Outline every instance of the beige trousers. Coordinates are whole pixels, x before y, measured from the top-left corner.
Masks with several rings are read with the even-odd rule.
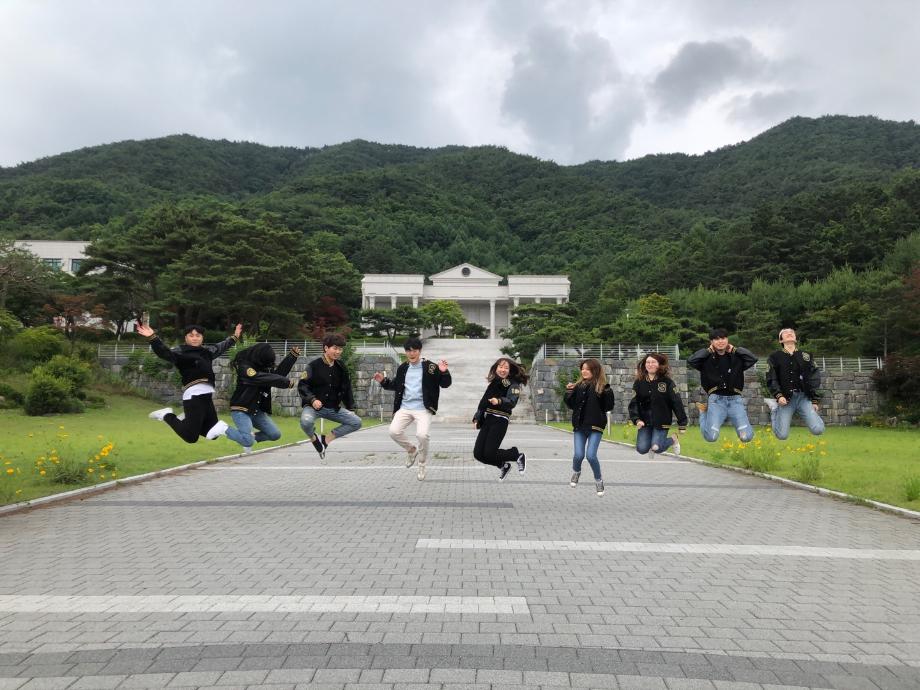
[[[417,449],[418,453],[417,459],[420,465],[426,465],[429,443],[429,431],[432,414],[426,410],[408,410],[401,408],[395,412],[389,428],[390,437],[408,452],[413,447]],[[414,445],[405,433],[407,429],[414,421],[416,425],[416,433],[417,441]]]

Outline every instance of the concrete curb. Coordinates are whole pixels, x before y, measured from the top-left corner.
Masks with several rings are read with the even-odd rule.
[[[0,506],[0,517],[19,512],[48,506],[61,502],[85,498],[92,495],[116,489],[122,486],[129,485],[202,467],[243,457],[250,457],[284,448],[299,446],[308,443],[308,438],[300,441],[254,450],[250,453],[238,453],[190,463],[123,478],[99,484],[41,497],[27,501]],[[363,427],[352,434],[375,427],[380,425],[376,424],[371,427]]]
[[[789,487],[814,493],[824,496],[842,500],[875,508],[875,509],[909,519],[920,520],[920,512],[911,510],[829,489],[808,484],[775,475],[757,472],[736,466],[718,463],[685,455],[676,455],[675,457],[698,464],[720,469],[728,470],[777,482]],[[634,444],[621,441],[602,439],[605,443],[611,443],[627,447],[634,448]],[[549,428],[566,433],[573,433],[567,430],[540,424]]]

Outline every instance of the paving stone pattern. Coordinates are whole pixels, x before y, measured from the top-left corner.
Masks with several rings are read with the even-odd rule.
[[[569,488],[571,435],[541,427],[512,425],[508,440],[529,452],[528,472],[497,482],[497,470],[472,461],[473,431],[466,427],[435,427],[427,480],[419,482],[383,428],[366,429],[333,445],[322,462],[309,445],[274,450],[59,505],[0,517],[0,689],[204,687],[455,688],[551,687],[740,690],[790,687],[900,689],[920,687],[920,523],[726,471],[663,457],[646,461],[628,447],[604,443],[600,449],[607,495],[598,498],[586,463],[578,489]]]

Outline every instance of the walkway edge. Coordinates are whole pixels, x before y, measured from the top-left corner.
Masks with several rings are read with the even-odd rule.
[[[699,458],[683,455],[676,455],[674,456],[698,464],[720,469],[724,469],[777,482],[789,487],[814,493],[824,496],[843,500],[853,503],[869,506],[881,511],[890,513],[901,517],[920,520],[920,512],[911,510],[834,490],[800,482],[783,477],[754,471],[731,465],[718,463]],[[634,445],[623,441],[602,439],[606,442],[634,448]],[[573,433],[570,431],[538,423],[541,426],[545,426],[564,433]]]
[[[245,457],[250,457],[283,448],[298,446],[307,443],[308,439],[255,450],[248,454],[243,452],[194,462],[119,479],[95,485],[58,493],[0,507],[0,517],[13,513],[46,506],[61,502],[87,497],[99,493],[112,490],[124,485],[128,485],[199,468],[207,465]],[[376,424],[370,427],[363,427],[354,433],[377,426]]]

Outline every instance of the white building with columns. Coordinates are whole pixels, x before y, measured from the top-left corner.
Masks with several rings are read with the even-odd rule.
[[[362,309],[391,309],[401,305],[410,305],[417,308],[428,302],[436,300],[451,300],[459,303],[467,320],[488,328],[491,338],[498,338],[498,331],[509,326],[511,309],[522,304],[542,302],[560,304],[568,302],[570,286],[569,278],[564,275],[508,275],[507,279],[467,263],[464,263],[426,278],[420,274],[366,274],[362,279]]]

